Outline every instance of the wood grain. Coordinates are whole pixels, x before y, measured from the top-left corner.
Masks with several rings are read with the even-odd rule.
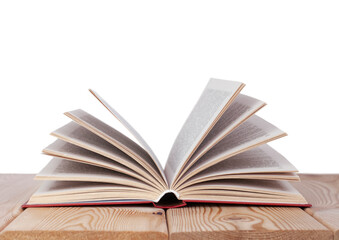
[[[333,231],[335,240],[339,240],[339,174],[300,174],[301,181],[293,184],[303,195],[307,200],[308,202],[312,204],[312,208],[306,209],[306,213],[307,212],[324,225]]]
[[[184,208],[169,209],[167,212],[167,219],[170,239],[182,240],[193,239],[256,239],[260,238],[269,239],[333,239],[332,232],[318,222],[308,214],[299,208],[285,207],[256,207],[209,205],[198,205]]]
[[[47,208],[33,208],[27,209],[9,225],[5,228],[0,236],[0,240],[11,239],[23,239],[27,240],[32,239],[82,239],[137,239],[168,239],[165,213],[164,210],[151,207],[146,207],[139,206],[135,207],[69,207]]]
[[[23,211],[21,207],[29,198],[33,192],[38,188],[38,182],[33,180],[34,175],[28,174],[1,174],[0,177],[0,231],[12,221],[16,217]]]

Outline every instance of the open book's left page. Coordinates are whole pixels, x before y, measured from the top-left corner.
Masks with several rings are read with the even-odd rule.
[[[150,156],[144,149],[132,140],[118,131],[86,112],[80,109],[69,112],[64,113],[69,117],[75,122],[98,136],[111,144],[132,158],[138,163],[145,167],[150,173],[155,176],[162,185],[167,189],[167,185],[162,175],[153,159]]]
[[[158,200],[169,189],[162,168],[153,153],[145,142],[128,123],[99,96],[92,92],[108,110],[119,118],[136,136],[146,146],[140,146],[132,140],[115,129],[88,113],[80,109],[64,113],[73,121],[51,133],[57,140],[44,149],[43,153],[54,157],[49,163],[34,179],[45,181],[40,188],[30,199],[29,204],[36,204],[61,203],[68,204],[111,201],[119,200],[127,203],[131,200],[153,202]]]
[[[168,185],[166,177],[160,162],[159,161],[157,157],[151,148],[138,132],[114,109],[97,93],[94,91],[90,89],[90,92],[102,103],[105,108],[123,124],[127,129],[137,140],[153,160],[157,168],[158,172],[159,172],[166,183],[166,185]]]

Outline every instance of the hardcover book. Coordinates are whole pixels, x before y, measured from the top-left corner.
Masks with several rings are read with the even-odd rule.
[[[232,204],[268,205],[285,206],[310,206],[304,198],[289,182],[299,180],[296,169],[289,161],[266,143],[287,135],[287,134],[255,114],[259,110],[265,106],[265,102],[239,93],[245,85],[239,82],[215,79],[211,79],[185,122],[170,151],[165,167],[163,168],[153,151],[146,142],[130,124],[100,96],[92,90],[90,91],[104,107],[126,127],[136,140],[134,141],[89,113],[79,109],[65,113],[72,121],[51,133],[57,140],[44,149],[42,152],[53,157],[35,178],[42,181],[40,187],[23,207],[134,204],[152,203],[157,207],[167,208],[183,206],[190,202],[204,202]]]

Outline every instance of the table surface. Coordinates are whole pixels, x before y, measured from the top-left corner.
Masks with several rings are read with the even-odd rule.
[[[339,174],[300,174],[302,181],[293,184],[313,206],[305,209],[294,207],[268,207],[207,204],[197,204],[186,207],[164,210],[147,206],[81,207],[32,208],[24,210],[20,207],[37,188],[37,182],[33,181],[33,175],[27,174],[1,174],[0,179],[0,239],[79,239],[83,240],[92,239],[173,239],[177,240],[186,239],[254,239],[262,238],[267,239],[339,239]]]

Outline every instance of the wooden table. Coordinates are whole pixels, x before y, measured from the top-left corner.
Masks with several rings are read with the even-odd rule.
[[[339,239],[339,175],[329,175],[301,174],[302,182],[295,184],[296,188],[301,192],[314,207],[304,209],[293,207],[254,207],[223,205],[196,205],[187,207],[172,209],[166,211],[147,206],[111,207],[80,207],[34,208],[22,210],[21,206],[37,188],[37,183],[32,180],[33,175],[1,174],[0,179],[0,239],[79,239],[83,240],[94,239],[179,239],[256,239],[260,238],[269,239]]]

